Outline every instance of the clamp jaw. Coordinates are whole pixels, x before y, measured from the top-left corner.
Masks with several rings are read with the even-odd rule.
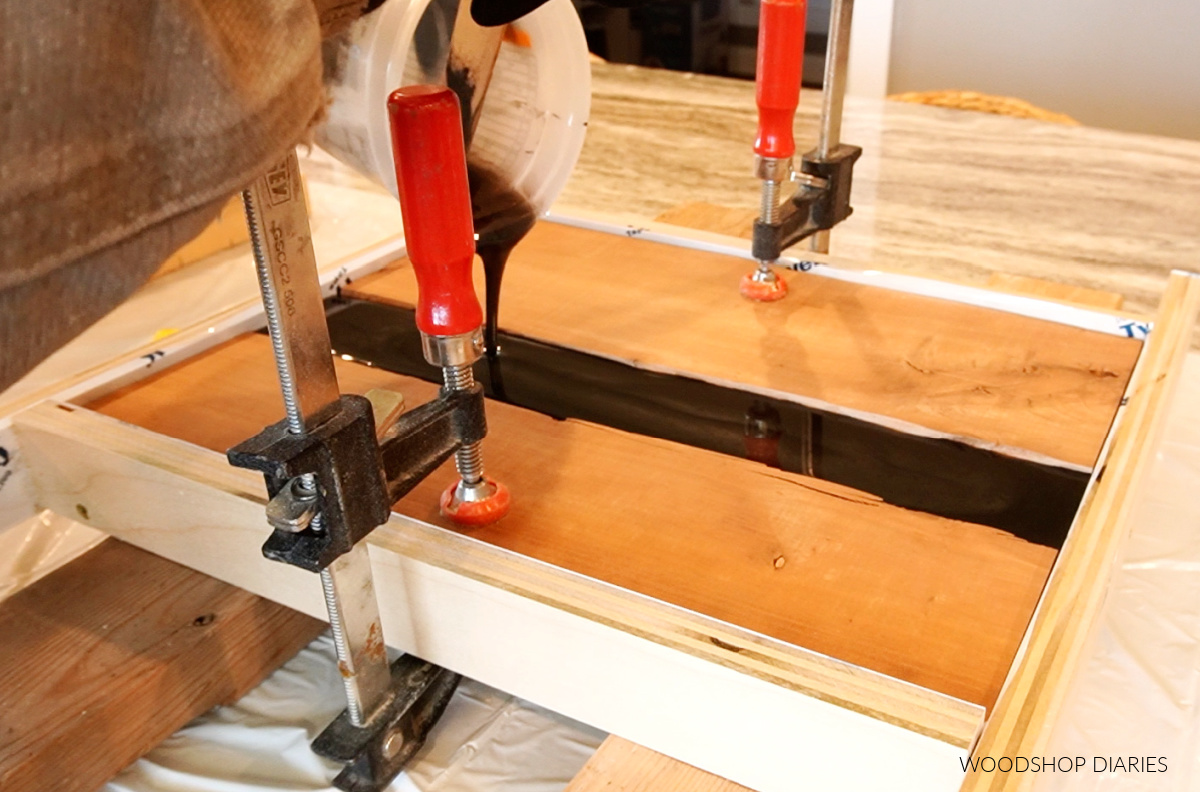
[[[326,420],[304,435],[289,433],[286,418],[227,451],[231,465],[263,472],[270,500],[267,517],[274,530],[261,548],[266,558],[315,572],[321,572],[389,518],[392,503],[401,498],[460,449],[482,441],[486,434],[483,389],[477,384],[467,390],[448,392],[398,417],[391,425],[382,427],[383,441],[377,441],[371,402],[364,396],[342,395]],[[307,489],[303,483],[310,474],[316,480],[317,488]],[[319,525],[310,517],[320,513]]]
[[[315,753],[345,765],[333,783],[345,792],[375,792],[387,786],[421,746],[453,695],[461,676],[406,654],[388,666],[376,611],[364,623],[356,612],[364,606],[374,610],[373,592],[365,604],[358,592],[364,587],[373,590],[361,540],[390,516],[390,504],[404,496],[459,449],[480,442],[486,433],[482,386],[448,392],[396,418],[376,420],[384,393],[376,391],[366,396],[342,395],[319,426],[302,435],[289,433],[286,418],[226,452],[232,465],[263,472],[271,498],[266,512],[274,530],[261,549],[267,558],[322,573],[342,671],[353,703],[312,742]],[[304,484],[315,479],[315,488]]]

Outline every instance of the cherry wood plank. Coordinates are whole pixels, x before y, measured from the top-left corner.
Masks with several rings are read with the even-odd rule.
[[[472,532],[481,540],[984,706],[993,703],[1056,554],[997,530],[896,508],[858,491],[714,453],[571,420],[559,421],[505,404],[489,403],[485,459],[489,472],[507,483],[515,496],[511,514],[497,524]],[[242,337],[93,403],[91,407],[111,416],[213,449],[224,450],[283,416],[269,342],[262,334]],[[433,397],[435,386],[359,364],[337,360],[342,391],[360,393],[377,386],[402,392],[411,406]],[[437,513],[438,495],[455,477],[448,463],[397,505],[399,512],[452,529]]]
[[[738,296],[736,285],[749,263],[725,256],[543,222],[516,248],[507,268],[500,324],[509,331],[649,367],[806,398],[992,444],[1026,450],[1090,468],[1106,436],[1142,342],[963,304],[802,274],[785,274],[792,290],[787,300],[757,305]],[[344,288],[344,295],[405,305],[415,302],[415,281],[405,260]],[[482,290],[481,270],[475,282]]]

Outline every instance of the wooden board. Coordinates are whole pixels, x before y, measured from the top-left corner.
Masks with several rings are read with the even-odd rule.
[[[894,789],[903,792],[951,792],[962,782],[959,767],[983,722],[982,708],[505,550],[457,533],[394,514],[366,539],[387,643],[571,717],[763,792],[793,792],[797,762],[816,787],[829,790]],[[221,454],[77,407],[44,403],[16,417],[14,425],[41,504],[61,513],[86,511],[88,525],[315,616],[325,612],[315,575],[262,558],[264,496],[260,476],[230,467]],[[738,724],[738,740],[728,739],[729,724]]]
[[[234,701],[319,634],[325,625],[314,619],[111,538],[79,558],[0,603],[0,788],[8,792],[90,792],[193,718],[216,705]]]
[[[512,513],[498,524],[471,532],[473,538],[711,616],[766,635],[984,706],[993,702],[1039,595],[1055,552],[996,530],[899,509],[858,491],[717,454],[575,421],[560,421],[494,402],[488,406],[489,438],[484,445],[487,468],[511,487],[516,501]],[[268,338],[252,334],[97,401],[92,406],[105,414],[216,450],[224,450],[282,416]],[[435,386],[338,360],[342,390],[353,393],[383,386],[403,392],[411,406],[433,397]],[[404,514],[450,528],[437,513],[438,494],[454,479],[448,464],[398,505]]]
[[[1113,311],[1120,310],[1124,302],[1124,296],[1118,293],[1062,283],[1009,273],[995,272],[989,278],[987,287],[994,290],[1037,297],[1075,305]]]
[[[566,792],[751,792],[745,787],[678,761],[614,735],[610,735],[567,787]]]
[[[515,251],[508,267],[500,324],[507,330],[656,369],[687,373],[704,379],[883,417],[989,445],[1025,450],[1076,465],[1091,467],[1104,440],[1140,347],[1140,342],[948,301],[803,274],[787,274],[792,292],[785,301],[757,305],[737,296],[736,285],[749,262],[726,256],[543,222]],[[415,298],[415,280],[404,262],[344,288],[347,296],[411,305]]]
[[[753,225],[759,214],[753,209],[726,207],[704,202],[694,202],[674,207],[658,215],[656,221],[693,229],[718,233],[749,240],[753,238]]]
[[[1024,648],[974,754],[973,761],[1043,755],[1081,659],[1081,654],[1103,598],[1104,586],[1125,535],[1121,525],[1136,500],[1136,493],[1157,446],[1162,420],[1168,410],[1175,381],[1200,304],[1200,280],[1177,273],[1173,275],[1145,355],[1134,375],[1127,403],[1104,454],[1104,476],[1096,475],[1073,533],[1058,562],[1030,633],[1029,645]],[[610,736],[571,784],[567,792],[658,790],[685,790],[689,792],[736,792],[740,786],[615,736]],[[963,792],[1021,790],[1036,786],[1028,774],[974,772],[966,777]]]

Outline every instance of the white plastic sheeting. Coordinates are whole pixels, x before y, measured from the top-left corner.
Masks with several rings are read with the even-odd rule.
[[[1110,586],[1099,626],[1087,651],[1082,674],[1071,691],[1062,718],[1052,734],[1048,756],[1082,758],[1078,771],[1038,773],[1036,792],[1108,790],[1170,792],[1200,789],[1200,496],[1200,356],[1193,352],[1186,360],[1181,382],[1143,498],[1133,513],[1131,537]],[[1146,771],[1148,756],[1155,771]]]
[[[309,743],[346,705],[331,638],[325,633],[233,706],[219,707],[192,722],[127,769],[105,787],[104,792],[264,792],[282,790],[313,792],[329,790],[338,766],[313,755]],[[603,733],[473,681],[464,680],[427,743],[407,770],[389,787],[396,792],[558,792],[574,777],[605,737]]]
[[[5,531],[5,526],[0,525],[0,601],[90,549],[104,539],[104,535],[96,530],[50,512],[46,511]]]

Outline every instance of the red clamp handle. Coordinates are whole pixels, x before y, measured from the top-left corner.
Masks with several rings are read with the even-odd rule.
[[[471,280],[475,243],[459,101],[452,90],[437,86],[411,86],[394,91],[387,100],[399,197],[402,207],[406,246],[418,281],[417,328],[427,335],[445,336],[469,333],[481,326],[484,317]]]
[[[755,153],[764,158],[783,159],[792,157],[795,151],[793,132],[794,118],[799,99],[804,52],[807,0],[762,0],[760,8],[756,79],[756,98],[759,114],[758,132],[754,147]]]

